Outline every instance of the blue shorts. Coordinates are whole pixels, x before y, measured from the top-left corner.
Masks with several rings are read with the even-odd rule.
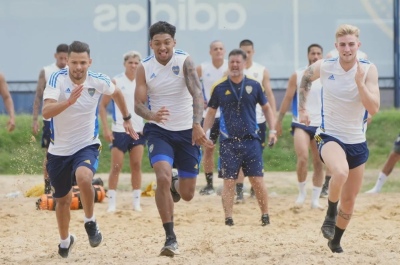
[[[42,148],[46,148],[48,149],[50,143],[51,133],[50,125],[50,121],[43,120],[42,137],[41,144]]]
[[[350,169],[355,168],[367,162],[369,155],[369,150],[366,142],[355,144],[345,144],[336,138],[322,133],[315,136],[321,160],[322,162],[321,152],[322,146],[328,142],[333,141],[339,144],[345,152],[347,161]]]
[[[80,150],[74,154],[69,156],[61,156],[53,155],[47,152],[47,162],[46,167],[49,176],[53,194],[53,197],[58,198],[64,197],[71,190],[75,177],[75,172],[78,167],[84,166],[92,170],[94,175],[96,171],[98,166],[98,160],[101,148],[99,144],[88,146]]]
[[[160,161],[167,161],[172,167],[177,169],[179,177],[186,178],[194,178],[198,176],[201,158],[200,147],[196,145],[192,145],[192,129],[180,131],[170,131],[162,128],[155,124],[150,123],[146,123],[144,129],[144,134],[147,138],[148,151],[150,163],[152,165]]]
[[[114,147],[125,153],[128,151],[131,152],[132,148],[138,145],[145,145],[146,141],[146,139],[143,134],[138,133],[139,137],[139,139],[135,140],[129,135],[127,133],[123,132],[113,132],[113,135],[114,139],[111,148]]]
[[[215,118],[214,122],[210,130],[210,135],[209,139],[215,144],[217,141],[220,134],[220,120],[219,118]],[[203,126],[204,118],[201,123],[201,126]]]
[[[393,148],[393,152],[398,153],[396,154],[400,154],[400,133],[394,143]]]
[[[319,126],[308,126],[301,124],[292,122],[291,127],[291,134],[294,135],[294,132],[296,128],[302,129],[304,131],[309,135],[310,139],[310,140],[314,139],[315,133],[316,135],[316,131],[318,127]]]
[[[242,167],[245,176],[263,176],[263,168],[262,149],[260,144],[259,139],[248,139],[238,140],[228,139],[220,142],[220,148],[219,152],[220,156],[219,173],[219,177],[225,179],[237,179],[239,170]]]
[[[261,141],[260,139],[262,150],[265,148],[266,136],[267,127],[266,122],[262,122],[264,123],[259,123],[258,126],[257,135],[260,137]]]

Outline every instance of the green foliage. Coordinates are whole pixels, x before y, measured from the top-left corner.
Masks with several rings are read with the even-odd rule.
[[[6,115],[0,115],[0,174],[40,174],[42,171],[42,163],[44,155],[44,151],[41,147],[41,131],[37,136],[32,135],[31,129],[32,119],[31,115],[19,115],[16,119],[16,128],[14,132],[8,133],[5,128],[8,118]],[[399,132],[400,114],[398,110],[384,110],[375,115],[372,122],[369,126],[367,132],[367,138],[369,145],[370,157],[366,167],[377,169],[381,167],[385,161]],[[293,141],[290,131],[291,115],[286,115],[283,124],[284,128],[284,132],[283,136],[279,138],[278,143],[272,148],[266,147],[264,154],[264,167],[266,171],[294,171],[296,168],[296,158],[293,147]],[[98,171],[100,173],[107,173],[110,169],[111,153],[107,143],[103,138],[101,133],[100,137],[103,144]],[[142,167],[143,172],[152,172],[147,155],[147,150],[145,148]],[[125,155],[123,168],[123,172],[129,172],[129,164],[128,155]],[[215,160],[217,162],[218,148],[215,153]]]

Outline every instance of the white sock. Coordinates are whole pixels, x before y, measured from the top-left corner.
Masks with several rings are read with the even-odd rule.
[[[70,235],[69,233],[67,239],[64,239],[64,240],[60,238],[60,248],[68,248],[70,244]]]
[[[140,203],[141,191],[140,189],[135,189],[137,190],[133,190],[133,203],[134,207],[140,207]]]
[[[298,185],[299,193],[298,197],[296,201],[297,204],[301,204],[304,203],[306,196],[306,181],[302,182],[298,182]]]
[[[319,199],[322,188],[323,187],[319,187],[313,186],[312,193],[312,205],[316,206],[319,205]]]
[[[94,214],[92,217],[88,218],[85,216],[84,217],[84,223],[90,222],[91,221],[95,222],[95,219],[96,221]]]
[[[116,207],[116,190],[108,190],[107,194],[108,198],[108,209],[112,211],[115,211]]]
[[[388,177],[389,176],[387,176],[382,172],[380,172],[374,188],[377,192],[380,192],[382,187],[386,181]]]

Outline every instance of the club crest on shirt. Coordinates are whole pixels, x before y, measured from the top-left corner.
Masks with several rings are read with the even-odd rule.
[[[88,88],[88,91],[89,95],[93,97],[93,96],[95,93],[95,88]]]
[[[248,94],[250,94],[252,91],[252,86],[246,86],[245,89]]]
[[[178,75],[180,70],[179,66],[172,66],[172,70],[175,75]]]

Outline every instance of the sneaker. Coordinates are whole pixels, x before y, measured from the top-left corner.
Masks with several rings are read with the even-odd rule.
[[[167,239],[164,246],[161,250],[160,252],[160,256],[163,256],[174,257],[174,255],[179,255],[180,253],[178,248],[178,244],[176,240],[177,239],[171,238],[167,238]]]
[[[250,192],[250,198],[255,198],[255,192],[253,187],[251,187]]]
[[[199,191],[200,196],[201,195],[211,195],[215,193],[215,189],[214,191],[213,185],[210,185],[208,184],[203,188]]]
[[[322,189],[320,194],[320,198],[324,198],[328,197],[328,185],[323,184]]]
[[[45,179],[44,182],[45,182],[44,193],[47,194],[51,194],[51,186],[50,181],[49,179]]]
[[[134,205],[133,208],[134,211],[138,212],[142,212],[142,209],[140,205]]]
[[[269,215],[267,214],[263,214],[261,218],[262,226],[265,226],[270,224]]]
[[[176,191],[174,183],[178,180],[178,175],[173,172],[172,177],[170,190],[173,200],[175,203],[179,201],[180,201],[181,197],[179,193]]]
[[[323,235],[326,239],[331,240],[333,239],[335,234],[336,216],[334,217],[329,217],[328,214],[325,218],[325,219],[321,228],[321,231]]]
[[[234,224],[232,217],[228,217],[226,218],[225,219],[225,225],[231,226],[235,225]]]
[[[367,194],[372,194],[379,193],[379,192],[375,187],[373,188],[372,189],[365,192]]]
[[[85,229],[88,235],[90,245],[92,246],[90,247],[95,247],[99,246],[102,242],[103,238],[101,233],[98,227],[96,222],[91,221],[84,224],[85,228]]]
[[[342,253],[344,252],[341,246],[339,245],[341,244],[334,245],[336,244],[333,244],[331,240],[328,242],[328,246],[333,253]]]
[[[243,204],[245,203],[244,196],[243,192],[239,193],[238,192],[235,202],[237,204]]]
[[[104,184],[101,178],[96,178],[92,180],[92,185],[95,185],[104,186]]]
[[[58,246],[59,250],[58,251],[59,255],[64,258],[66,258],[70,255],[69,254],[73,248],[75,244],[76,240],[75,236],[74,235],[70,235],[70,244],[68,248],[61,248],[59,244]]]

